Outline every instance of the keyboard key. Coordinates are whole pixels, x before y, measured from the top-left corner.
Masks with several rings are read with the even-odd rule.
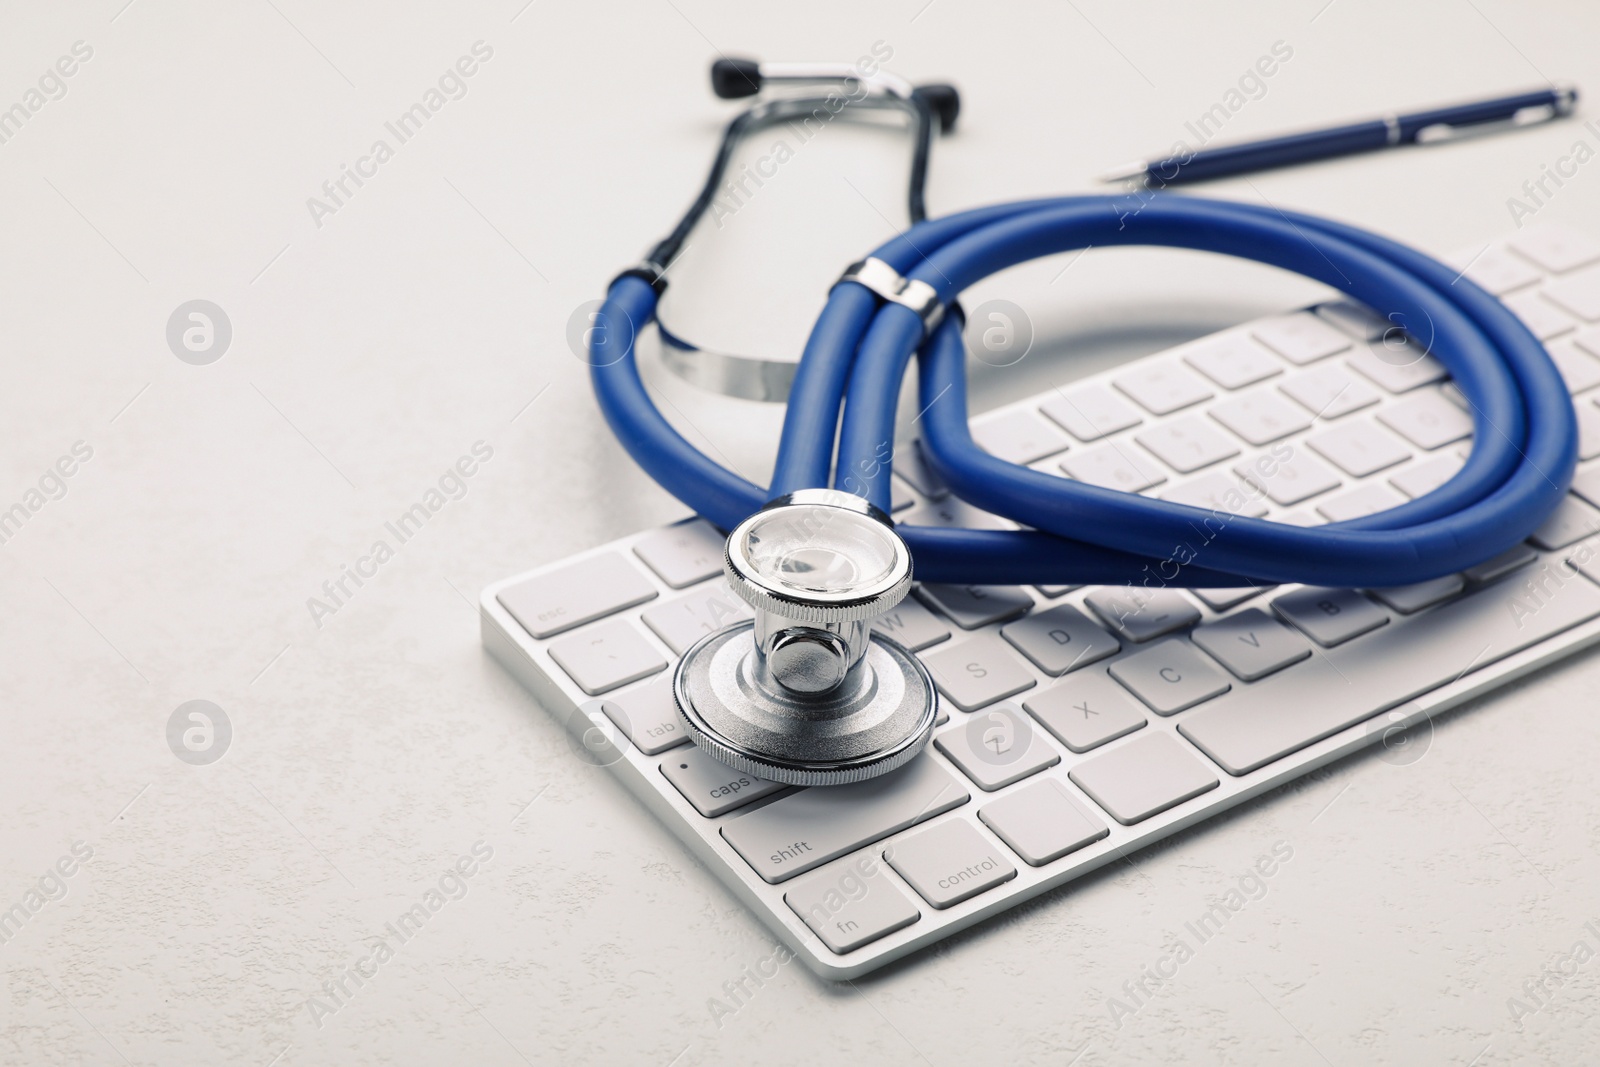
[[[948,908],[1014,878],[1017,870],[978,829],[965,819],[956,818],[898,840],[884,850],[883,857],[931,906],[941,909]]]
[[[1416,499],[1444,484],[1461,469],[1465,461],[1460,455],[1449,453],[1409,467],[1389,477],[1388,482],[1410,498]]]
[[[1490,246],[1479,250],[1471,250],[1459,256],[1449,258],[1446,262],[1460,270],[1465,277],[1494,295],[1500,296],[1539,281],[1542,274],[1526,262],[1503,249]]]
[[[1174,360],[1146,360],[1133,365],[1130,369],[1112,379],[1113,385],[1153,414],[1164,415],[1210,398],[1215,394],[1203,379]]]
[[[1221,612],[1246,601],[1274,587],[1247,586],[1227,588],[1191,589],[1189,593],[1216,611]]]
[[[1295,505],[1319,494],[1338,487],[1341,481],[1329,467],[1313,457],[1308,450],[1296,449],[1286,458],[1280,458],[1275,454],[1262,455],[1252,462],[1235,465],[1234,471],[1268,495],[1273,502],[1286,507]]]
[[[1475,583],[1486,583],[1497,579],[1535,561],[1538,557],[1537,553],[1525,544],[1520,544],[1488,560],[1467,569],[1462,573],[1467,581]]]
[[[671,674],[663,676],[641,687],[615,695],[602,702],[601,708],[618,729],[645,755],[655,755],[689,741],[673,696]]]
[[[1423,450],[1433,450],[1471,435],[1474,429],[1472,417],[1435,390],[1419,392],[1406,399],[1390,405],[1380,411],[1377,417],[1384,424]]]
[[[1459,384],[1453,380],[1447,380],[1437,385],[1437,392],[1451,403],[1464,412],[1471,412],[1472,406],[1461,390]]]
[[[1309,427],[1313,419],[1298,406],[1288,403],[1273,390],[1263,389],[1214,404],[1206,413],[1252,445],[1261,446]]]
[[[731,769],[697,747],[689,747],[663,760],[661,766],[662,773],[702,816],[714,818],[744,806],[759,798],[787,788],[784,784],[768,781]]]
[[[1600,410],[1593,405],[1580,403],[1574,406],[1579,426],[1579,460],[1589,460],[1600,456]],[[1594,402],[1600,402],[1600,397],[1593,397]]]
[[[1295,375],[1278,386],[1279,390],[1318,418],[1335,419],[1378,402],[1379,395],[1370,384],[1359,380],[1338,364],[1330,364]]]
[[[1015,464],[1024,465],[1052,456],[1067,449],[1070,443],[1066,436],[1031,411],[1018,411],[999,416],[991,416],[971,423],[971,433],[976,443],[985,451],[998,458]]]
[[[1141,706],[1119,685],[1113,682],[1107,673],[1097,670],[1074,675],[1029,698],[1023,707],[1059,741],[1074,753],[1083,753],[1144,727],[1148,721]]]
[[[1047,598],[1052,599],[1062,596],[1081,587],[1077,585],[1036,585],[1034,588]]]
[[[1109,835],[1109,828],[1068,794],[1065,788],[1051,779],[1045,779],[1016,791],[979,809],[977,817],[1031,866],[1042,866]]]
[[[1552,514],[1528,538],[1541,549],[1552,550],[1564,548],[1600,531],[1600,512],[1570,493],[1565,496]]]
[[[1600,245],[1582,233],[1558,227],[1535,226],[1520,232],[1508,242],[1512,249],[1548,272],[1561,273],[1600,260]]]
[[[753,617],[750,608],[732,592],[725,582],[718,582],[648,609],[641,614],[642,621],[680,657],[699,639],[732,623]]]
[[[914,505],[916,500],[907,484],[897,475],[891,475],[890,481],[891,489],[891,513],[896,513]]]
[[[1280,596],[1271,601],[1276,612],[1323,647],[1331,648],[1389,623],[1389,616],[1364,596],[1353,590],[1320,588],[1307,586]]]
[[[966,803],[971,793],[932,757],[915,757],[901,769],[862,782],[802,790],[733,819],[720,829],[725,841],[769,884],[779,883]]]
[[[1356,346],[1346,358],[1346,362],[1365,377],[1392,393],[1402,393],[1447,378],[1447,370],[1433,356],[1426,354],[1420,345],[1408,338],[1395,337],[1386,342]]]
[[[666,662],[629,621],[618,619],[551,643],[548,649],[551,656],[588,695],[596,696],[648,676],[666,668]]]
[[[1367,341],[1378,341],[1393,327],[1393,322],[1362,304],[1342,300],[1320,305],[1314,310],[1317,315],[1356,340]]]
[[[1589,327],[1576,334],[1572,341],[1592,356],[1600,356],[1600,327]],[[1575,388],[1571,391],[1580,391]]]
[[[1166,733],[1152,733],[1132,739],[1109,751],[1081,762],[1069,772],[1069,777],[1116,820],[1124,825],[1132,825],[1217,787],[1220,782],[1201,760]]]
[[[1460,574],[1452,574],[1433,579],[1401,586],[1370,589],[1370,593],[1396,612],[1405,615],[1413,614],[1456,595],[1465,588],[1465,581]]]
[[[953,645],[922,656],[941,693],[963,711],[973,711],[1036,686],[1035,678],[998,635],[990,632],[975,635]]]
[[[1243,487],[1232,476],[1219,472],[1211,472],[1181,484],[1161,494],[1161,499],[1213,511],[1259,518],[1267,514],[1268,509],[1261,501],[1260,490]]]
[[[1581,393],[1600,384],[1600,362],[1578,346],[1585,340],[1584,334],[1570,340],[1563,340],[1547,346],[1547,351],[1563,377],[1569,391],[1574,394]],[[1594,335],[1589,344],[1600,347],[1600,328],[1593,328],[1585,333]]]
[[[1571,487],[1571,491],[1590,504],[1600,507],[1600,465],[1581,470],[1575,474]]]
[[[663,582],[675,589],[681,589],[721,574],[726,547],[726,537],[703,519],[695,519],[649,532],[634,543],[633,550]]]
[[[878,617],[873,624],[873,628],[883,635],[897,641],[913,652],[919,652],[949,638],[951,631],[946,625],[914,599],[908,598],[903,600],[893,609]]]
[[[1188,599],[1175,590],[1107,586],[1096,589],[1085,597],[1085,602],[1103,622],[1115,632],[1133,642],[1143,642],[1191,625],[1200,620],[1200,612]]]
[[[1132,407],[1112,393],[1106,386],[1094,385],[1071,390],[1044,403],[1039,410],[1082,442],[1090,442],[1139,424],[1143,419]]]
[[[1060,755],[1043,738],[1020,709],[1010,704],[1001,704],[971,715],[960,724],[937,735],[934,744],[977,785],[986,792],[991,792],[1021,780],[1060,762]]]
[[[1167,421],[1135,435],[1135,440],[1179,473],[1189,473],[1204,467],[1238,455],[1240,449],[1219,431],[1195,415]]]
[[[939,500],[949,495],[949,489],[927,463],[922,444],[918,438],[902,448],[897,448],[893,456],[894,473],[903,478],[920,493],[932,500]]]
[[[794,882],[784,895],[785,902],[834,953],[842,955],[918,921],[921,914],[915,904],[885,875],[879,859],[871,854],[861,854],[817,871]]]
[[[1192,640],[1241,680],[1254,681],[1311,656],[1311,646],[1301,637],[1257,608],[1249,608],[1226,619],[1198,627],[1191,634]]]
[[[1010,586],[958,585],[926,584],[917,587],[917,596],[926,603],[942,612],[963,629],[971,630],[1021,616],[1033,607],[1033,599],[1020,587]]]
[[[1538,290],[1508,296],[1503,302],[1541,341],[1560,335],[1574,328],[1577,324],[1576,320],[1550,302]]]
[[[1405,461],[1413,454],[1401,441],[1368,419],[1340,423],[1337,427],[1310,435],[1304,440],[1307,445],[1352,477],[1363,477]]]
[[[534,577],[502,590],[497,596],[500,603],[533,637],[542,639],[655,598],[658,594],[654,586],[618,552],[607,552]]]
[[[1543,289],[1544,297],[1577,317],[1592,322],[1600,319],[1600,268],[1593,267],[1553,282]]]
[[[1349,348],[1351,343],[1347,336],[1309,312],[1300,312],[1291,315],[1269,318],[1255,324],[1251,331],[1253,337],[1297,365],[1305,365]]]
[[[1112,663],[1109,668],[1109,673],[1160,715],[1172,715],[1226,692],[1232,687],[1226,677],[1199,654],[1192,645],[1180,638],[1167,638],[1144,650]]]
[[[1060,463],[1060,469],[1076,480],[1101,487],[1137,493],[1167,480],[1154,460],[1147,458],[1128,441],[1098,446],[1072,454]]]
[[[1600,542],[1582,542],[1570,553],[1565,553],[1563,561],[1565,565],[1576,570],[1591,581],[1600,584]]]
[[[1214,340],[1201,342],[1189,348],[1183,356],[1184,361],[1217,384],[1227,389],[1237,389],[1282,373],[1283,365],[1268,352],[1240,333]]]
[[[1187,714],[1177,728],[1231,774],[1244,774],[1477,669],[1483,668],[1600,614],[1600,588],[1554,563],[1542,563],[1519,578],[1495,583],[1434,610],[1424,624],[1395,626],[1380,639],[1357,642],[1315,657],[1292,670],[1262,680]]]
[[[1316,505],[1316,510],[1331,522],[1345,522],[1371,515],[1406,503],[1406,497],[1382,483],[1375,482],[1362,485],[1352,490],[1324,499]]]
[[[1121,645],[1117,639],[1089,620],[1081,611],[1070,605],[1060,605],[1036,613],[1002,628],[1001,635],[1046,674],[1058,676],[1101,660],[1120,651]]]
[[[931,500],[897,516],[896,523],[953,528],[1009,530],[1016,528],[1015,524],[1004,518],[982,510],[948,493],[941,499]]]

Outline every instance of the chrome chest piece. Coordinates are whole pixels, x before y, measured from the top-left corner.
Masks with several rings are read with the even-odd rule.
[[[887,516],[857,495],[815,488],[780,497],[733,529],[726,544],[725,571],[734,592],[752,606],[756,617],[706,636],[689,649],[677,668],[672,688],[691,740],[730,767],[767,780],[810,786],[858,782],[897,768],[921,751],[931,735],[937,712],[936,690],[925,668],[907,648],[870,630],[873,620],[899,603],[911,588],[910,553]]]

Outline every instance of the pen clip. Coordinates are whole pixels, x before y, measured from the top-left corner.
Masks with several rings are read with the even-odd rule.
[[[1553,120],[1566,112],[1554,104],[1543,104],[1520,109],[1507,119],[1460,125],[1438,123],[1419,129],[1414,136],[1414,143],[1425,144],[1464,139],[1542,123]]]

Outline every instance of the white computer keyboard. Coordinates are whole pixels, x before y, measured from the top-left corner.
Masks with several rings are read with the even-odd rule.
[[[815,972],[834,979],[860,975],[1369,743],[1404,744],[1405,727],[1600,638],[1600,536],[1600,463],[1581,462],[1573,493],[1524,546],[1462,574],[1401,588],[1356,592],[1291,587],[1215,590],[922,586],[879,625],[922,657],[941,689],[941,724],[928,751],[891,775],[850,786],[797,790],[735,773],[689,745],[669,695],[672,666],[698,637],[748,614],[720,577],[724,538],[701,519],[645,532],[491,585],[480,598],[484,643],[574,735],[574,751],[609,768]],[[1100,485],[1305,525],[1355,518],[1423,494],[1454,474],[1470,445],[1471,422],[1439,363],[1362,309],[1339,303],[1246,324],[974,419],[975,439],[1001,458]],[[1530,230],[1457,262],[1467,276],[1501,297],[1547,344],[1575,396],[1585,462],[1600,457],[1600,325],[1600,259],[1600,243],[1564,230]],[[948,496],[907,445],[896,459],[896,519],[932,525],[1013,525]]]

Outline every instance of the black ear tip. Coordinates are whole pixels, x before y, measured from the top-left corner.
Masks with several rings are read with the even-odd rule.
[[[734,99],[756,95],[760,91],[762,82],[758,64],[755,60],[727,58],[723,57],[713,62],[711,69],[711,85],[716,96],[723,99]]]
[[[914,91],[915,95],[924,101],[939,119],[941,133],[948,133],[953,130],[960,112],[960,98],[958,90],[953,85],[943,84],[931,84],[917,87]]]

